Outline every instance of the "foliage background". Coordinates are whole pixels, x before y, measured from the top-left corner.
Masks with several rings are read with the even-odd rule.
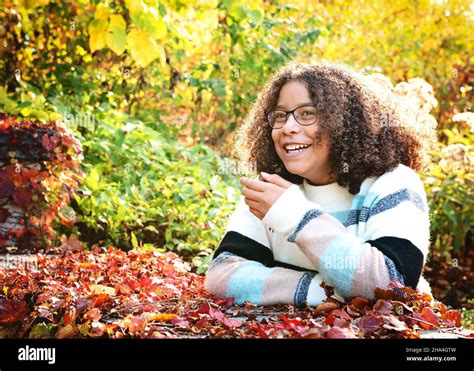
[[[436,98],[427,111],[435,121],[439,146],[433,155],[433,165],[428,173],[423,174],[431,208],[432,252],[426,273],[432,284],[435,296],[455,306],[472,307],[473,222],[472,165],[473,116],[472,111],[472,83],[474,79],[473,30],[474,8],[467,0],[364,2],[360,0],[336,1],[254,1],[249,4],[241,0],[205,1],[92,1],[4,0],[0,6],[0,110],[28,119],[42,121],[63,120],[81,141],[84,148],[83,171],[88,175],[68,211],[77,215],[74,229],[62,228],[63,240],[73,233],[90,246],[96,243],[147,250],[174,251],[189,261],[198,273],[203,273],[224,231],[226,221],[239,197],[238,176],[247,171],[236,163],[231,148],[233,133],[254,101],[259,88],[280,65],[293,60],[304,62],[325,59],[344,63],[370,74],[382,74],[395,85],[417,78],[423,79],[433,91],[410,90],[419,100]]]

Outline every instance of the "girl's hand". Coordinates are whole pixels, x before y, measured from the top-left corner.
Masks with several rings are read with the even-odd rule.
[[[240,177],[240,183],[244,186],[242,192],[245,198],[245,202],[249,207],[250,211],[261,220],[262,220],[268,211],[276,201],[283,193],[283,192],[293,184],[276,174],[269,174],[261,172],[262,181],[257,179],[253,179],[245,177]]]

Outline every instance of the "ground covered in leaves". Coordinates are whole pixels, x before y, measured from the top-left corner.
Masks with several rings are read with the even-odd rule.
[[[189,267],[173,253],[134,251],[124,252],[120,250],[94,247],[92,251],[85,250],[66,253],[60,256],[33,255],[29,263],[14,268],[4,267],[0,269],[0,338],[122,338],[127,337],[150,338],[394,338],[418,338],[423,330],[436,330],[440,332],[460,333],[460,314],[428,296],[400,286],[391,290],[377,290],[375,301],[357,298],[343,304],[331,296],[331,288],[325,287],[328,297],[326,302],[315,308],[299,309],[291,305],[259,307],[249,303],[242,306],[234,305],[233,298],[224,299],[216,298],[204,290],[202,277],[189,272]]]

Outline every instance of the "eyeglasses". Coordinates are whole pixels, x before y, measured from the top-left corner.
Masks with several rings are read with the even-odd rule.
[[[311,105],[304,105],[299,107],[298,107],[291,111],[277,110],[272,111],[267,114],[267,119],[270,126],[274,129],[279,129],[283,127],[286,123],[290,114],[293,114],[293,116],[299,125],[306,126],[313,124],[317,121],[317,114],[316,107]]]

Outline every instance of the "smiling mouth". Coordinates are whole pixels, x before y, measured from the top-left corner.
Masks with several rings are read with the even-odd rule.
[[[286,145],[284,148],[287,154],[301,152],[310,147],[312,145],[296,144],[289,144],[291,145]]]

